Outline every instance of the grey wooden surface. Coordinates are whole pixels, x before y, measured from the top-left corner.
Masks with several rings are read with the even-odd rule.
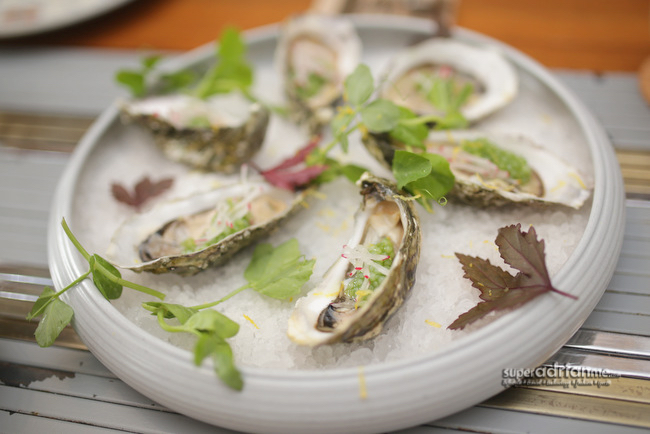
[[[162,407],[131,389],[105,368],[87,351],[62,347],[39,348],[32,342],[5,338],[0,340],[0,433],[29,433],[44,430],[55,432],[229,432],[188,418]],[[628,198],[625,236],[622,253],[613,278],[605,294],[581,331],[592,337],[596,334],[602,339],[598,347],[590,340],[577,336],[555,357],[559,360],[578,360],[594,364],[607,363],[632,378],[648,378],[650,374],[650,203],[644,195]],[[0,48],[0,113],[51,115],[91,120],[123,92],[112,84],[112,75],[117,68],[136,65],[141,53],[80,49],[18,49]],[[7,146],[21,132],[17,121],[0,125],[0,283],[0,297],[13,285],[40,287],[50,281],[46,276],[31,276],[27,282],[22,274],[7,271],[18,265],[46,269],[46,224],[51,200],[57,181],[65,167],[76,136],[85,124],[65,123],[60,128],[70,128],[70,143],[54,143],[40,150]],[[635,75],[626,73],[610,73],[597,76],[587,72],[556,70],[555,74],[585,102],[604,126],[617,149],[650,152],[650,110],[639,94]],[[412,433],[464,431],[497,432],[636,432],[643,423],[612,424],[599,422],[597,418],[575,418],[502,408],[486,403],[451,416],[407,431]],[[650,412],[650,387],[642,383],[637,401]],[[622,337],[634,336],[627,355]],[[49,133],[44,130],[42,141],[47,142]],[[32,140],[39,142],[38,135],[31,134]]]

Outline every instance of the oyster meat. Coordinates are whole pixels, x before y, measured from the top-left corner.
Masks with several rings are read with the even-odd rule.
[[[496,49],[471,45],[465,42],[448,38],[431,38],[407,49],[393,59],[385,75],[385,81],[380,90],[381,96],[409,109],[419,115],[443,115],[447,108],[441,107],[435,98],[441,86],[451,85],[455,93],[461,93],[467,85],[472,91],[459,109],[468,121],[474,122],[505,106],[516,96],[518,88],[518,78],[514,69]]]
[[[247,182],[226,186],[179,200],[166,202],[135,216],[121,225],[114,235],[107,253],[108,259],[117,266],[138,272],[145,271],[156,273],[174,272],[183,275],[192,275],[209,267],[221,264],[239,250],[269,233],[288,217],[299,209],[299,204],[306,193],[295,193],[272,186],[264,182]]]
[[[353,72],[359,62],[361,54],[361,42],[352,23],[340,17],[309,14],[294,17],[286,21],[282,27],[275,54],[275,63],[284,82],[284,90],[292,117],[296,122],[307,125],[312,133],[317,133],[334,116],[334,108],[342,96],[344,78]]]
[[[526,138],[521,136],[467,130],[442,132],[436,131],[430,133],[425,143],[428,152],[442,155],[449,161],[451,170],[456,178],[455,186],[448,196],[470,204],[481,206],[500,206],[513,203],[556,204],[578,209],[584,204],[591,194],[590,188],[576,169],[546,149]],[[364,144],[375,157],[385,164],[392,162],[394,152],[401,147],[385,135],[368,135],[364,139]]]
[[[341,342],[363,341],[372,338],[380,332],[385,322],[401,305],[415,282],[415,272],[419,260],[421,239],[419,221],[412,202],[403,200],[396,187],[384,179],[365,173],[359,181],[363,202],[356,214],[352,237],[344,248],[341,256],[326,273],[321,284],[298,301],[289,321],[288,336],[297,344],[313,346]]]
[[[258,103],[251,102],[238,91],[225,94],[217,94],[205,100],[188,95],[179,94],[152,97],[124,102],[121,107],[122,117],[125,121],[132,121],[142,125],[152,133],[155,141],[169,159],[203,170],[233,173],[245,162],[249,160],[262,147],[270,117],[269,110]]]

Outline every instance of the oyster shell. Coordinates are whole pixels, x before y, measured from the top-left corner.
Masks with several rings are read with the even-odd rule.
[[[409,109],[420,115],[442,115],[443,111],[431,103],[426,94],[432,90],[434,78],[450,79],[458,91],[467,84],[472,84],[473,92],[459,110],[469,122],[474,122],[505,106],[516,96],[518,89],[518,77],[513,67],[494,49],[474,45],[448,38],[433,38],[424,41],[403,51],[393,59],[385,75],[385,79],[380,91],[381,96]]]
[[[125,121],[132,121],[142,125],[151,131],[156,142],[168,158],[199,169],[229,173],[235,172],[241,164],[247,161],[262,147],[270,116],[269,110],[258,103],[251,102],[239,92],[232,92],[227,94],[217,94],[206,100],[182,94],[159,96],[125,102],[121,107],[122,117]]]
[[[181,275],[193,275],[207,268],[221,264],[239,250],[271,232],[283,221],[298,210],[306,192],[295,193],[272,186],[264,182],[246,182],[226,186],[179,200],[162,203],[128,220],[118,228],[107,251],[107,259],[117,266],[138,272],[145,271],[156,273],[174,272]]]
[[[556,204],[579,209],[591,195],[590,189],[576,169],[544,148],[522,136],[465,130],[461,131],[431,132],[426,140],[427,152],[440,154],[446,157],[450,163],[450,168],[456,179],[456,184],[448,196],[473,205],[484,206],[499,206],[515,203],[546,204]],[[507,152],[509,159],[523,159],[530,170],[528,177],[524,174],[517,179],[515,173],[521,169],[511,166],[509,170],[500,168],[489,159],[463,150],[464,144],[478,143],[480,147],[486,140],[491,146]],[[367,135],[363,141],[368,150],[381,162],[388,165],[392,162],[394,151],[401,147],[385,135]]]
[[[396,188],[386,180],[364,173],[359,182],[364,201],[356,214],[352,238],[344,248],[344,253],[331,267],[325,275],[321,284],[298,301],[288,324],[288,336],[298,344],[312,346],[326,344],[367,340],[379,334],[384,323],[401,305],[415,282],[415,272],[419,260],[421,239],[419,221],[412,202],[403,200]],[[384,245],[395,252],[391,258],[386,258]],[[385,261],[393,261],[388,268]]]
[[[343,95],[343,84],[345,77],[353,72],[359,62],[361,54],[361,42],[352,23],[340,17],[310,14],[293,17],[286,21],[282,27],[275,54],[275,63],[284,82],[284,90],[292,117],[295,122],[307,125],[312,133],[317,133],[334,116],[334,108]]]

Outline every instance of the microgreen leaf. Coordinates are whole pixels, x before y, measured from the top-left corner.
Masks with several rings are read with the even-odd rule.
[[[143,73],[137,71],[127,70],[119,70],[115,76],[115,80],[119,83],[128,88],[128,89],[135,98],[145,96],[146,92],[145,77]]]
[[[57,298],[51,298],[45,308],[44,313],[35,331],[35,337],[39,346],[44,347],[51,346],[62,331],[72,320],[74,313],[71,307]]]
[[[468,120],[461,113],[457,111],[449,111],[442,117],[436,118],[435,123],[434,129],[438,130],[457,129],[462,129],[466,128],[469,124]]]
[[[242,390],[243,386],[243,381],[240,373],[237,369],[234,363],[234,359],[231,347],[225,340],[213,334],[202,334],[199,338],[195,347],[195,362],[198,366],[204,358],[209,355],[212,356],[215,371],[219,378],[228,386],[236,390]]]
[[[240,34],[235,28],[229,27],[224,30],[220,36],[218,48],[218,54],[219,62],[207,72],[194,90],[194,95],[204,99],[218,93],[227,93],[239,88],[246,93],[253,82],[253,71],[251,66],[245,58],[246,50],[246,46]]]
[[[533,227],[527,232],[521,231],[521,224],[500,228],[495,242],[504,261],[520,272],[514,276],[491,264],[486,260],[457,253],[456,255],[463,266],[464,276],[472,281],[472,285],[481,292],[480,298],[484,301],[479,303],[473,308],[459,316],[448,328],[453,329],[461,329],[492,312],[517,307],[547,292],[556,292],[570,298],[577,299],[573,295],[563,292],[553,287],[545,262],[544,245],[543,240],[538,241]]]
[[[244,273],[244,276],[252,289],[264,295],[278,299],[285,299],[299,294],[301,288],[309,279],[312,273],[315,260],[304,260],[299,250],[297,239],[291,239],[275,248],[270,244],[261,244],[256,247],[252,259]]]
[[[190,316],[183,324],[188,331],[195,331],[214,333],[218,336],[224,339],[235,336],[239,330],[239,324],[231,320],[226,316],[215,310],[211,309],[204,309]]]
[[[351,164],[345,164],[340,167],[341,172],[350,182],[356,183],[360,179],[362,174],[368,171],[368,169],[357,165]]]
[[[93,281],[97,288],[107,300],[117,299],[121,296],[123,287],[119,284],[108,278],[103,272],[99,271],[99,264],[113,276],[117,278],[121,278],[120,272],[110,263],[96,254],[92,256],[91,268]]]
[[[163,312],[164,318],[176,318],[182,325],[193,315],[198,311],[178,304],[159,302],[144,302],[142,306],[153,313]]]
[[[399,107],[390,101],[383,99],[377,99],[361,109],[360,113],[363,123],[366,127],[369,130],[376,133],[387,132],[397,127],[401,115]]]
[[[220,42],[218,49],[218,53],[221,59],[229,61],[235,61],[241,59],[246,53],[246,46],[238,30],[233,27],[226,27],[219,38]]]
[[[149,71],[154,69],[158,63],[162,60],[162,56],[157,54],[153,54],[153,55],[146,56],[140,60],[144,71]]]
[[[147,78],[151,73],[162,57],[159,55],[150,55],[141,59],[141,67],[139,70],[125,69],[120,70],[116,73],[115,78],[118,83],[128,88],[133,96],[137,98],[145,96],[147,92]]]
[[[161,93],[170,93],[187,87],[197,79],[196,75],[193,71],[189,70],[181,70],[175,72],[161,75],[160,79],[162,84],[161,85]]]
[[[327,158],[324,163],[327,168],[313,181],[317,184],[324,184],[332,181],[343,175],[352,183],[356,183],[363,173],[368,171],[367,168],[352,164],[341,164],[338,160]]]
[[[55,292],[52,288],[45,286],[43,291],[34,304],[30,312],[26,318],[28,321],[38,316],[43,312],[45,308],[56,296]]]
[[[342,150],[347,153],[349,146],[348,136],[351,130],[350,125],[355,119],[358,113],[349,107],[344,107],[339,109],[330,124],[330,129],[335,141],[340,143]]]
[[[360,106],[368,100],[374,91],[374,81],[370,70],[368,66],[364,64],[359,64],[353,72],[353,73],[346,78],[344,84],[345,94],[349,103],[355,106]]]
[[[396,150],[394,154],[392,165],[392,170],[396,180],[398,188],[401,189],[406,185],[430,174],[432,169],[432,165],[430,160],[420,155],[408,151]]]
[[[394,156],[392,166],[392,170],[395,177],[398,182],[398,187],[403,188],[415,195],[418,195],[426,199],[431,199],[438,200],[453,188],[454,184],[455,178],[449,167],[449,163],[442,157],[436,154],[424,153],[420,153],[416,154],[408,151],[396,150]]]
[[[425,146],[423,142],[429,133],[429,130],[425,124],[421,123],[405,123],[404,121],[417,118],[417,117],[412,111],[407,108],[399,106],[400,118],[398,124],[389,133],[390,137],[395,140],[402,143],[408,147],[413,147],[425,149]]]

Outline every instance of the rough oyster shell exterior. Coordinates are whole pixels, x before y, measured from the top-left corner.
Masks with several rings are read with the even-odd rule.
[[[270,111],[258,103],[250,103],[247,118],[238,123],[232,124],[225,123],[221,124],[215,123],[203,126],[179,125],[168,118],[155,112],[138,110],[137,105],[140,101],[134,101],[123,104],[121,108],[123,121],[136,123],[143,126],[152,133],[155,142],[168,159],[188,165],[193,168],[209,171],[232,173],[236,172],[242,164],[250,160],[259,150],[263,144],[270,118]],[[154,97],[158,101],[146,101],[148,103],[164,105],[171,100],[166,97]]]

